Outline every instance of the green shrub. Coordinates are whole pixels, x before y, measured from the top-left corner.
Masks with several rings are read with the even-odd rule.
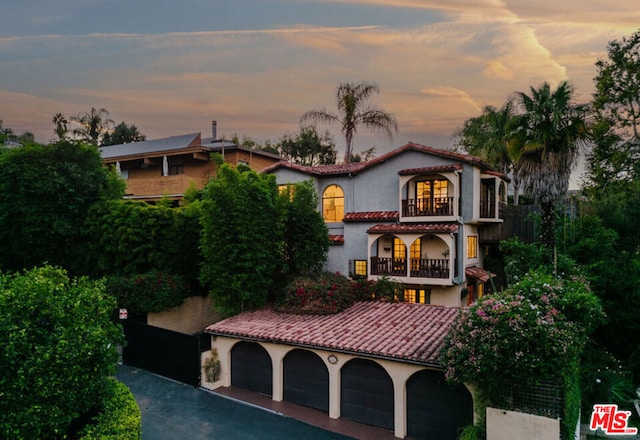
[[[107,382],[103,399],[101,412],[93,419],[94,423],[87,426],[81,433],[80,440],[138,440],[142,438],[141,431],[141,413],[132,393],[125,385],[114,378],[107,378]]]

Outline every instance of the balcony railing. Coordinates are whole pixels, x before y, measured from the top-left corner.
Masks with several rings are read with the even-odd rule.
[[[202,189],[207,184],[208,178],[196,177],[181,174],[179,175],[161,176],[150,178],[131,178],[125,181],[127,185],[126,194],[133,196],[162,196],[166,194],[182,194],[188,189],[192,181],[198,189]]]
[[[432,216],[452,216],[454,213],[454,197],[439,197],[437,198],[407,199],[402,199],[402,215],[405,217]]]
[[[450,276],[450,263],[449,259],[417,259],[413,258],[409,260],[409,276],[417,278],[441,278],[448,279]],[[374,257],[371,257],[371,275],[407,276],[407,259]]]
[[[496,219],[496,204],[495,200],[480,199],[480,218],[487,218]],[[505,214],[506,204],[501,202],[498,205],[498,214],[500,219],[505,219]]]

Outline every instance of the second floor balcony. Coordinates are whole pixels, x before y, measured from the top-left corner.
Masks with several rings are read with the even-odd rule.
[[[404,277],[419,278],[449,279],[451,275],[450,264],[450,259],[398,258],[371,257],[371,275]]]
[[[455,197],[434,197],[432,198],[404,199],[402,201],[402,217],[421,217],[425,216],[429,217],[440,216],[454,216],[454,207]]]

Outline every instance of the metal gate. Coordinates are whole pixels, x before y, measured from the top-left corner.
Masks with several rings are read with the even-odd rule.
[[[199,336],[186,334],[148,325],[143,323],[131,320],[123,320],[122,323],[127,344],[123,349],[123,362],[128,365],[143,369],[193,386],[200,386],[201,364],[201,345]]]

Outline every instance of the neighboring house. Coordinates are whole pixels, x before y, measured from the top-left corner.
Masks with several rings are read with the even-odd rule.
[[[213,128],[213,137],[202,139],[201,133],[193,133],[153,140],[101,147],[99,149],[105,164],[114,168],[126,182],[125,198],[146,201],[156,201],[165,197],[174,200],[181,200],[186,190],[193,185],[197,189],[202,189],[211,177],[216,176],[216,165],[211,158],[212,153],[222,154],[225,162],[235,165],[245,164],[257,172],[281,160],[280,156],[270,153],[239,146],[230,142],[216,139],[215,122]]]
[[[282,185],[311,179],[320,197],[320,209],[328,227],[331,243],[326,270],[374,280],[385,276],[404,284],[404,301],[409,302],[456,306],[467,305],[483,295],[487,285],[491,285],[493,275],[483,269],[483,252],[479,236],[483,226],[502,222],[506,205],[508,177],[498,172],[485,162],[476,157],[410,143],[368,162],[308,167],[280,161],[263,171],[276,175],[277,182]]]

